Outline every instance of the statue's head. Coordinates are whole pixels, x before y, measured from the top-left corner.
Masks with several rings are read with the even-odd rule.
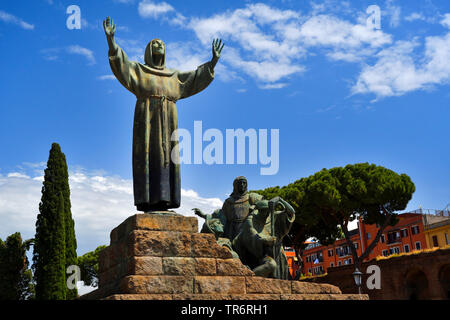
[[[154,68],[160,69],[164,69],[165,67],[165,45],[163,41],[159,39],[152,39],[148,44],[146,48],[145,53],[144,59],[146,64]],[[157,58],[161,56],[161,59]]]
[[[248,182],[247,184],[247,180],[244,176],[240,176],[236,178],[235,179],[233,183],[233,195],[240,196],[238,195],[243,195],[247,192]]]

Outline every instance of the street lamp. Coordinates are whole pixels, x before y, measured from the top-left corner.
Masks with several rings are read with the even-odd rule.
[[[361,293],[362,275],[363,273],[358,270],[360,269],[356,268],[353,274],[352,274],[354,278],[355,283],[358,288],[358,291],[360,295]]]

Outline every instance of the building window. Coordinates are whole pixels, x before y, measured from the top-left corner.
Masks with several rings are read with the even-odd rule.
[[[401,232],[401,237],[403,238],[408,236],[408,230],[406,229],[402,229]]]
[[[333,251],[334,250],[330,249],[328,251],[328,257],[332,257],[333,255]]]
[[[367,234],[367,240],[370,240],[371,239],[371,235],[369,231]]]
[[[311,256],[311,261],[315,264],[323,262],[323,256],[321,251],[319,252],[313,253]]]
[[[445,233],[445,237],[446,245],[450,244],[449,243],[449,238],[448,233]]]
[[[396,231],[392,231],[394,232],[389,232],[387,235],[387,244],[391,244],[393,243],[400,242],[400,232]]]
[[[309,274],[311,274],[311,268],[309,268],[308,271]]]
[[[385,249],[383,250],[382,251],[382,255],[384,256],[388,256],[388,251],[389,250]]]
[[[353,243],[355,249],[358,249],[358,243],[356,242]]]
[[[418,242],[415,242],[415,246],[416,250],[421,250],[421,245],[420,241],[416,241]]]
[[[382,234],[380,239],[381,243],[385,243],[385,238],[384,234]]]
[[[336,255],[340,257],[347,256],[351,254],[351,250],[349,246],[347,244],[346,246],[342,246],[338,248],[336,248]]]
[[[330,267],[334,267],[334,263],[332,261],[330,264]]]
[[[414,235],[419,233],[419,226],[415,226],[411,227],[412,234]]]
[[[435,247],[439,247],[438,239],[436,235],[434,235],[433,237],[432,235],[433,245]]]
[[[310,262],[311,261],[311,257],[308,255],[306,258],[306,262]]]
[[[406,253],[410,252],[410,249],[408,244],[405,244],[404,247],[404,252]]]
[[[313,269],[314,275],[318,275],[323,274],[323,267],[321,266],[317,266],[319,267],[314,267]]]
[[[399,247],[394,247],[389,249],[389,253],[390,255],[393,254],[399,254],[400,252],[400,251]]]
[[[342,262],[340,261],[338,261],[338,266],[341,266],[342,264]]]
[[[348,260],[348,264],[352,264],[352,259],[350,257]]]

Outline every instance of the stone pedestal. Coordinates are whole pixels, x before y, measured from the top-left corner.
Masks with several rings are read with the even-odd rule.
[[[110,246],[101,251],[99,265],[99,289],[81,297],[81,299],[132,300],[288,300],[321,300],[368,299],[367,295],[354,295],[342,294],[339,288],[328,284],[318,284],[295,281],[261,278],[256,276],[237,259],[232,258],[231,252],[226,248],[218,245],[213,234],[198,233],[197,218],[184,216],[171,212],[162,212],[149,214],[137,214],[128,218],[110,233]]]

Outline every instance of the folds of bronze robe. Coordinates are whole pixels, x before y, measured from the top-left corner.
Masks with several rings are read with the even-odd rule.
[[[209,62],[198,67],[195,71],[181,72],[165,68],[165,65],[159,66],[152,66],[151,43],[146,48],[145,58],[146,64],[130,61],[125,53],[119,46],[115,52],[109,52],[109,59],[111,68],[118,81],[136,96],[137,100],[135,108],[133,132],[133,154],[132,152],[134,201],[139,211],[160,210],[179,207],[181,194],[178,136],[174,132],[177,128],[177,113],[176,102],[199,92],[206,88],[214,78],[214,70]]]
[[[233,249],[237,252],[243,264],[247,265],[253,270],[260,265],[266,256],[272,257],[276,265],[271,277],[279,279],[288,279],[289,275],[289,267],[282,243],[283,238],[287,235],[295,219],[295,214],[289,215],[287,211],[276,212],[274,219],[274,235],[271,229],[272,217],[268,210],[255,209],[249,215],[243,224],[240,232],[236,238],[232,242]],[[262,239],[273,235],[277,240],[273,246],[269,246],[265,245]]]

